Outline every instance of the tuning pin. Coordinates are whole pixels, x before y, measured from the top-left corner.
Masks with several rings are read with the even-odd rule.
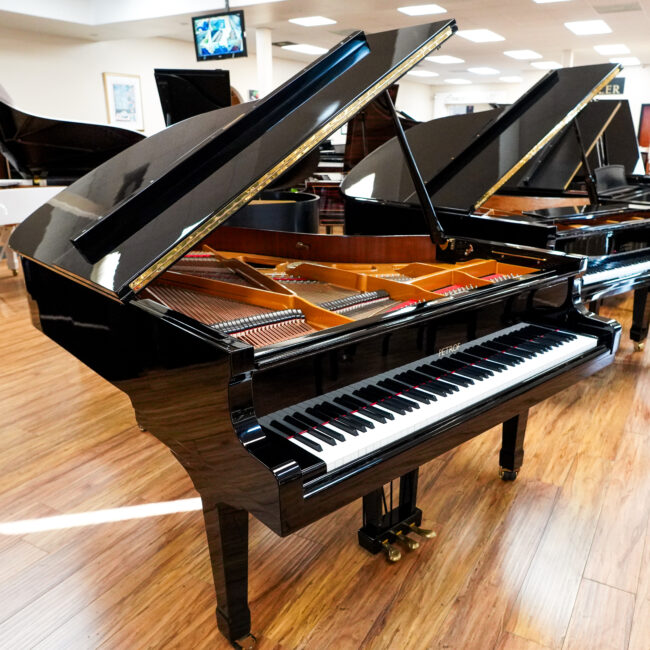
[[[433,530],[422,528],[414,524],[410,524],[411,530],[418,535],[427,539],[435,538],[436,534]]]
[[[418,549],[420,545],[420,543],[410,538],[403,534],[399,534],[396,538],[398,542],[405,546],[406,550],[412,551]]]
[[[381,542],[383,549],[386,554],[388,561],[393,563],[399,561],[401,558],[401,552],[397,549],[387,541]]]

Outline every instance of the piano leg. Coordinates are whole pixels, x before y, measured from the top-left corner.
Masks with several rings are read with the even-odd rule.
[[[219,630],[235,647],[252,648],[256,642],[250,634],[250,611],[248,605],[248,511],[236,509],[224,504],[211,504],[205,501],[203,511],[217,601],[216,617]]]
[[[523,462],[524,452],[523,446],[528,416],[528,409],[518,415],[504,422],[502,426],[502,446],[499,459],[500,470],[499,474],[503,481],[511,481],[516,479],[519,470]]]
[[[650,322],[650,302],[648,298],[650,287],[644,287],[635,290],[634,294],[633,311],[633,319],[630,334],[631,340],[635,342],[635,350],[643,350],[648,333]]]

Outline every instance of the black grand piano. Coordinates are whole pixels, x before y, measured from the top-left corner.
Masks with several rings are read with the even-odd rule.
[[[248,513],[283,537],[357,499],[363,498],[363,525],[358,535],[362,547],[396,561],[402,548],[413,549],[429,535],[416,504],[418,466],[502,422],[503,442],[499,460],[503,480],[513,480],[521,466],[528,408],[612,362],[620,336],[619,324],[587,313],[580,303],[575,277],[586,268],[582,257],[475,239],[449,241],[427,205],[428,233],[420,236],[354,237],[256,230],[230,226],[229,219],[267,185],[455,33],[454,20],[375,34],[356,32],[263,100],[200,115],[148,138],[82,178],[28,218],[15,232],[11,243],[22,257],[35,326],[130,396],[139,424],[172,450],[201,495],[216,592],[218,629],[236,646],[251,645],[247,584]],[[385,498],[384,485],[399,479],[399,496]]]
[[[641,349],[648,332],[650,305],[647,297],[650,280],[650,204],[596,193],[593,185],[587,188],[569,186],[584,162],[586,171],[592,170],[587,156],[594,155],[599,138],[614,116],[610,105],[590,107],[587,115],[580,113],[619,70],[617,65],[604,64],[552,71],[513,104],[478,113],[437,119],[415,126],[406,135],[447,234],[471,233],[480,237],[589,255],[589,265],[582,281],[581,297],[596,311],[600,298],[635,290],[634,315],[631,337]],[[346,199],[346,232],[352,234],[424,233],[427,227],[420,215],[418,197],[406,166],[397,162],[400,144],[396,137],[363,159],[348,175],[341,186]]]

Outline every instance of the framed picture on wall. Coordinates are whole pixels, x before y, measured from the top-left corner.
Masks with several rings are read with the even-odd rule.
[[[140,131],[144,130],[140,77],[135,75],[112,73],[104,72],[103,77],[109,124],[116,126]]]

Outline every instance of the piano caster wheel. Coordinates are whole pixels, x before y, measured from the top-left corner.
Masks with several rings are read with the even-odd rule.
[[[141,432],[145,432],[147,431],[145,427],[144,427],[139,423],[136,424]]]
[[[410,524],[411,530],[416,534],[426,539],[431,539],[437,536],[434,530],[427,529],[421,528],[414,524]]]
[[[18,271],[16,269],[12,269],[12,276],[14,277],[18,276]]]
[[[420,543],[412,539],[401,533],[396,536],[396,541],[405,547],[409,551],[414,551],[420,547]]]
[[[384,551],[389,562],[394,563],[401,559],[401,555],[400,551],[387,541],[382,541],[381,544]]]
[[[252,650],[256,645],[256,638],[252,634],[248,634],[248,635],[237,640],[233,642],[233,647],[242,650]]]
[[[634,350],[637,351],[643,351],[645,348],[645,342],[635,342],[634,345]]]
[[[504,481],[513,481],[517,478],[518,472],[515,470],[508,470],[500,467],[499,474],[500,478]]]

